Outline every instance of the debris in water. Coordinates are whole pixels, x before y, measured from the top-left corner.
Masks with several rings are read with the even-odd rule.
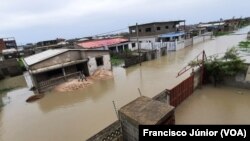
[[[97,70],[96,70],[91,77],[91,78],[96,79],[108,79],[113,77],[113,76],[112,72],[107,70],[101,69]]]
[[[55,87],[55,90],[61,92],[67,92],[76,90],[85,88],[94,83],[94,80],[98,80],[100,79],[102,80],[112,78],[113,76],[112,72],[107,70],[102,69],[96,70],[91,76],[86,78],[86,81],[84,78],[83,81],[76,79],[72,79]]]
[[[84,88],[94,83],[93,82],[91,79],[87,78],[87,82],[86,80],[80,81],[77,79],[72,79],[67,82],[61,84],[55,87],[55,90],[60,92],[64,92],[73,91],[79,89]]]
[[[36,94],[31,96],[25,101],[28,102],[33,102],[40,99],[44,97],[44,94]]]

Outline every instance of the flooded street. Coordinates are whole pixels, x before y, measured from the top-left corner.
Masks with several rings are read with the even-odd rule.
[[[61,93],[52,91],[47,93],[43,99],[33,103],[26,103],[25,100],[33,93],[26,88],[21,88],[10,92],[5,95],[9,97],[10,102],[0,109],[0,141],[55,141],[84,140],[96,133],[117,119],[112,102],[114,100],[118,108],[140,96],[138,90],[139,87],[143,96],[153,97],[162,91],[167,88],[171,88],[186,77],[188,73],[180,77],[176,78],[178,71],[188,64],[187,63],[203,50],[206,51],[207,56],[217,53],[221,53],[226,51],[226,49],[238,44],[238,42],[245,39],[247,35],[229,35],[219,37],[213,40],[190,47],[185,48],[176,52],[170,52],[165,56],[155,60],[142,63],[142,66],[137,65],[126,69],[118,67],[113,68],[114,78],[106,80],[98,80],[92,85],[85,89],[69,92]],[[233,93],[239,89],[229,88],[224,88],[219,91],[215,89],[207,87],[201,90],[199,90],[191,97],[177,109],[176,119],[177,123],[181,124],[218,123],[250,123],[249,117],[250,113],[245,111],[249,110],[250,97],[250,91],[244,91],[244,95]],[[245,33],[249,31],[250,27],[248,27],[236,32],[239,33]],[[201,103],[203,109],[195,110],[194,106],[199,107]],[[24,77],[23,80],[16,80],[15,83],[24,83]],[[242,101],[236,105],[236,101]],[[220,92],[220,96],[215,94]],[[241,113],[241,117],[236,115]],[[12,85],[11,81],[8,85]],[[224,100],[228,95],[228,99]]]
[[[193,95],[192,95],[180,105],[177,108],[175,113],[176,115],[176,124],[250,124],[250,110],[249,112],[250,104],[250,90],[233,88],[224,86],[217,87],[211,86],[206,86],[201,89],[196,90]]]

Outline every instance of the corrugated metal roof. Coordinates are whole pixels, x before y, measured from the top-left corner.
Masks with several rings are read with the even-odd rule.
[[[39,62],[47,59],[57,55],[65,52],[69,50],[67,49],[53,49],[55,50],[49,49],[51,50],[47,50],[43,52],[37,54],[24,58],[25,63],[29,66],[30,66]]]
[[[105,39],[95,40],[85,41],[77,44],[77,45],[82,47],[85,48],[89,49],[94,48],[99,48],[107,46],[109,46],[117,44],[124,42],[127,42],[128,40],[129,39],[121,38],[111,38],[109,39]]]
[[[172,33],[168,33],[160,35],[158,36],[164,38],[172,37],[176,37],[186,34],[183,32],[170,32]]]

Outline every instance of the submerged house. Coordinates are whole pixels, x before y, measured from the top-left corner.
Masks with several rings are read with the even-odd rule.
[[[33,85],[38,91],[38,92],[42,92],[47,90],[58,84],[66,81],[71,78],[78,78],[81,72],[86,76],[92,75],[97,69],[111,70],[110,56],[108,50],[94,50],[72,49],[55,49],[53,50],[48,50],[28,57],[24,58],[24,62],[27,69],[31,77]]]

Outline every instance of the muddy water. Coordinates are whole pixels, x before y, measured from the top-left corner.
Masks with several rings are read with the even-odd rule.
[[[176,115],[176,123],[179,124],[250,124],[250,110],[249,112],[250,104],[250,90],[233,88],[223,86],[217,87],[210,86],[206,86],[201,89],[199,89],[191,96],[186,100],[177,108],[175,113]]]
[[[172,52],[167,55],[159,59],[142,63],[141,67],[138,65],[125,69],[117,67],[113,69],[114,78],[107,80],[98,80],[91,86],[83,90],[79,90],[72,92],[59,93],[54,91],[48,92],[44,98],[34,103],[25,103],[25,99],[32,94],[27,88],[18,89],[7,94],[10,98],[10,103],[6,105],[1,109],[0,116],[0,140],[7,141],[25,141],[29,140],[44,141],[53,141],[58,140],[62,141],[75,140],[84,140],[105,127],[117,119],[112,102],[114,100],[118,108],[139,96],[138,88],[140,88],[142,94],[147,96],[152,97],[166,88],[170,88],[187,76],[188,73],[180,77],[176,78],[177,72],[199,53],[205,48],[207,55],[223,52],[245,38],[246,38],[246,35],[237,36],[233,35],[231,36],[227,36],[219,37],[214,40],[208,41],[205,43],[186,48],[177,52]],[[246,32],[250,29],[250,26],[249,28],[238,31],[239,33]]]

